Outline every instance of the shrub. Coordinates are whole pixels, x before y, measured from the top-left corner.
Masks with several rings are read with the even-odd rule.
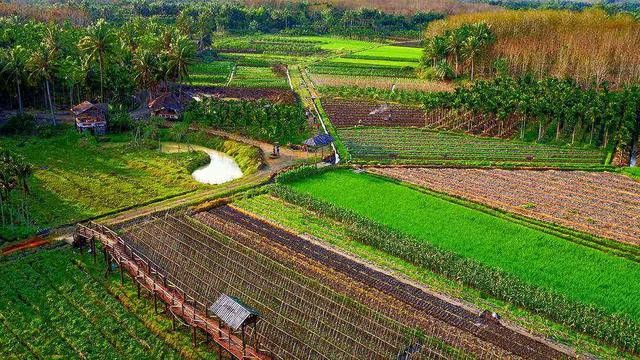
[[[37,127],[35,118],[32,115],[25,113],[9,117],[8,121],[0,127],[0,134],[15,135],[30,135],[35,132]]]

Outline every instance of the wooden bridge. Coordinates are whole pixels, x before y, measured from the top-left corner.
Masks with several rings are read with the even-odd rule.
[[[204,304],[195,299],[169,281],[159,268],[144,255],[134,249],[123,239],[110,229],[100,224],[91,222],[86,224],[77,224],[75,231],[74,238],[86,241],[91,248],[95,260],[96,254],[96,241],[100,241],[108,272],[112,271],[110,267],[113,263],[117,264],[120,270],[121,279],[124,283],[124,275],[125,271],[130,275],[136,284],[139,298],[143,289],[148,291],[153,298],[155,310],[158,314],[158,299],[164,303],[166,312],[172,316],[174,331],[178,322],[191,328],[194,346],[197,342],[197,335],[198,329],[205,334],[207,343],[212,342],[216,344],[221,355],[225,353],[235,359],[250,359],[269,360],[273,357],[267,355],[266,350],[260,350],[257,340],[256,327],[253,332],[253,346],[249,346],[245,338],[244,327],[240,337],[236,334],[218,318],[209,312],[209,304]]]

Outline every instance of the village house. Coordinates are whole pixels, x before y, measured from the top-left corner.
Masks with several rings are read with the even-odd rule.
[[[107,104],[94,104],[88,101],[85,101],[80,104],[75,106],[71,110],[76,118],[76,127],[79,132],[89,131],[97,135],[105,135],[107,128],[107,120],[106,116],[107,112]]]

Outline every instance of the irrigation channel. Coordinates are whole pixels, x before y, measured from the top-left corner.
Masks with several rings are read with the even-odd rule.
[[[210,158],[210,163],[195,170],[192,174],[195,181],[206,184],[221,184],[239,178],[243,176],[242,170],[232,157],[222,152],[200,146],[181,143],[163,142],[161,145],[161,151],[168,153],[196,151],[201,151],[207,153]]]

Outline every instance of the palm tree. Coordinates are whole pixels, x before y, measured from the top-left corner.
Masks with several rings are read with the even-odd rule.
[[[56,52],[52,49],[48,49],[44,47],[41,47],[33,52],[28,62],[28,67],[31,69],[30,78],[34,80],[39,79],[44,80],[45,86],[45,91],[46,99],[49,105],[52,122],[55,126],[56,123],[53,100],[51,94],[50,84],[55,73],[57,64],[56,63]]]
[[[463,42],[467,37],[467,26],[463,26],[459,28],[451,31],[446,35],[447,41],[447,51],[453,56],[454,60],[454,68],[456,77],[459,73],[459,59]]]
[[[182,80],[189,77],[188,68],[195,60],[196,53],[194,44],[192,43],[190,39],[184,36],[177,36],[171,46],[171,49],[168,55],[168,65],[167,74],[175,80],[177,80],[180,84],[180,92],[182,89]]]
[[[150,50],[143,50],[136,53],[133,60],[133,66],[136,73],[136,79],[140,87],[149,91],[158,79],[159,68],[158,65],[158,59],[154,52]]]
[[[440,60],[445,58],[447,54],[447,40],[443,37],[439,36],[435,36],[427,42],[427,45],[425,49],[425,59],[430,60],[434,68]]]
[[[87,35],[80,39],[78,46],[80,50],[86,53],[91,61],[95,61],[98,63],[100,72],[100,89],[101,101],[104,102],[104,68],[106,63],[116,52],[118,42],[114,32],[112,30],[107,24],[104,19],[99,19],[95,25],[89,28]]]
[[[19,114],[23,113],[23,108],[22,91],[21,87],[22,83],[27,77],[27,57],[26,50],[20,46],[16,46],[7,52],[4,65],[0,69],[0,74],[5,75],[16,84],[17,93],[19,109]]]

